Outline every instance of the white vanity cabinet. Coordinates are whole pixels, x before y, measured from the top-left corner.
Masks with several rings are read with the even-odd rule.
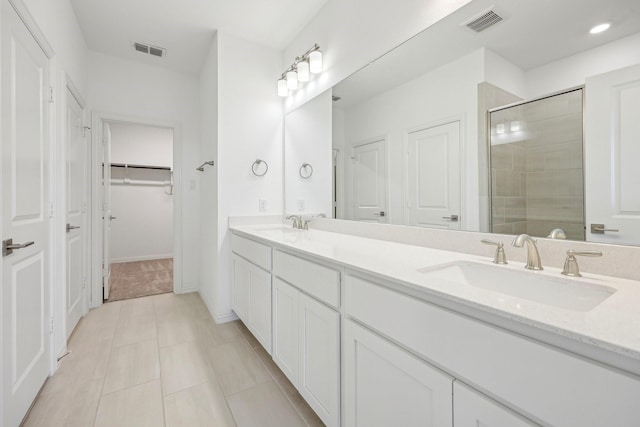
[[[344,307],[346,316],[367,326],[390,345],[394,342],[448,373],[458,381],[467,382],[479,390],[500,400],[511,410],[546,425],[587,427],[614,426],[624,427],[640,425],[640,378],[631,375],[469,317],[407,294],[395,291],[398,286],[393,283],[382,284],[347,271],[344,282]],[[476,396],[483,399],[472,399],[463,390],[458,398],[454,387],[453,398],[454,411],[462,416],[461,420],[454,419],[454,426],[482,425],[473,420],[480,420],[488,426],[501,426],[528,425],[529,421],[516,417],[521,424],[513,424],[497,403],[482,395]],[[365,406],[360,405],[361,398],[347,387],[345,406],[345,414],[357,413],[357,424],[370,411],[376,411],[375,399]],[[348,356],[346,363],[346,383],[354,382],[353,371],[358,372],[356,382],[370,375],[377,375],[384,363],[378,362],[378,369],[370,369],[367,375],[361,370],[368,365],[354,362],[354,356]],[[402,366],[400,360],[389,356],[386,365]],[[357,347],[357,352],[371,352],[372,345]],[[348,338],[347,354],[354,352],[352,338]],[[422,382],[418,376],[414,376],[413,381]],[[397,405],[403,405],[402,399],[398,399]]]
[[[395,345],[351,321],[346,321],[345,328],[344,369],[345,395],[344,399],[345,411],[345,426],[375,427],[398,426],[452,426],[452,394],[453,378]]]
[[[273,293],[273,359],[317,414],[327,426],[340,426],[340,324],[339,301],[340,273],[326,266],[282,252],[275,249],[273,267],[274,280]]]
[[[234,311],[265,349],[271,355],[271,331],[272,327],[271,310],[271,248],[267,246],[232,234],[232,272],[233,276],[232,301],[232,307]]]
[[[538,425],[524,418],[513,412],[486,396],[472,389],[460,381],[455,381],[453,391],[454,423],[455,427],[533,427]]]

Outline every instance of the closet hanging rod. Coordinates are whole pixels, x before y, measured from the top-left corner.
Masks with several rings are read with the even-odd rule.
[[[171,167],[163,166],[144,165],[134,164],[112,163],[110,165],[111,167],[124,168],[146,169],[159,170],[163,170],[172,171]]]

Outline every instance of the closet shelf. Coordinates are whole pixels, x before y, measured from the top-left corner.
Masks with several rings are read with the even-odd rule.
[[[115,163],[111,163],[110,166],[112,167],[121,168],[144,169],[161,170],[172,171],[171,167],[165,166],[144,165],[132,164]]]

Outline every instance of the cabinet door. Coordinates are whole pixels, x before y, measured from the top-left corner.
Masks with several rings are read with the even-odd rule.
[[[538,425],[512,412],[498,403],[458,381],[454,381],[453,397],[455,427],[475,427],[479,426],[488,427],[527,427],[536,426]]]
[[[327,426],[340,426],[340,317],[339,313],[302,293],[299,293],[299,366],[298,389],[300,393]]]
[[[297,387],[298,385],[298,361],[299,357],[298,353],[299,349],[298,330],[298,299],[299,291],[293,287],[274,277],[273,288],[273,347],[272,356],[274,361],[292,383]]]
[[[345,329],[345,358],[344,362],[345,388],[345,425],[366,427],[385,426],[432,426],[436,427],[452,426],[452,386],[453,378],[375,334],[351,321],[347,321]]]
[[[272,326],[271,309],[272,305],[271,296],[271,274],[250,263],[247,263],[249,271],[249,320],[248,327],[257,339],[267,351],[271,355],[271,330]]]
[[[245,260],[234,254],[232,256],[233,289],[232,294],[232,307],[234,311],[242,320],[247,325],[249,321],[249,293],[250,273],[248,268],[248,264]]]

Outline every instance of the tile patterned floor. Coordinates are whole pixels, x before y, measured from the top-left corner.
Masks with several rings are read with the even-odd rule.
[[[240,321],[216,325],[198,294],[175,295],[171,293],[108,303],[90,312],[80,321],[69,342],[70,355],[65,357],[57,373],[49,379],[23,426],[70,427],[103,426],[107,427],[206,426],[323,426],[321,422],[251,334]]]

